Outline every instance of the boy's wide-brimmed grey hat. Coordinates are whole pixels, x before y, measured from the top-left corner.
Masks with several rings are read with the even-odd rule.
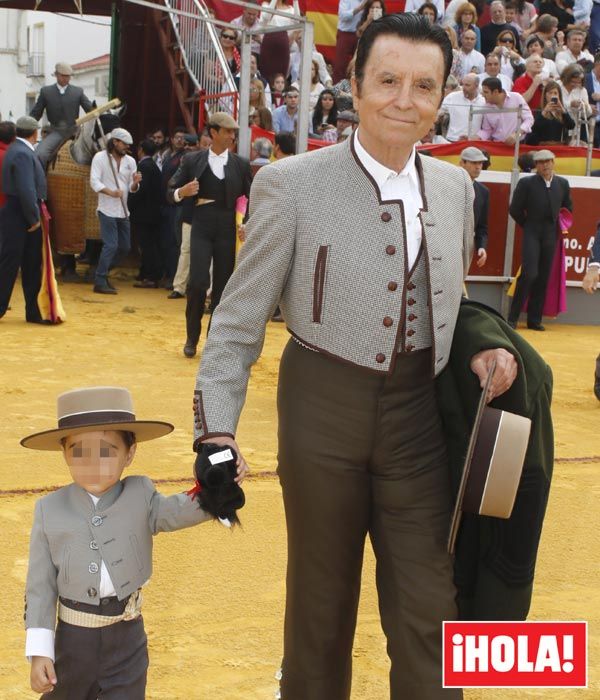
[[[21,440],[21,445],[28,448],[42,450],[62,450],[61,439],[69,435],[100,430],[127,431],[134,433],[137,443],[161,437],[173,431],[174,425],[163,421],[138,421],[135,416],[131,394],[126,388],[116,387],[90,387],[72,390],[59,395],[57,399],[57,407],[58,427],[31,435]]]

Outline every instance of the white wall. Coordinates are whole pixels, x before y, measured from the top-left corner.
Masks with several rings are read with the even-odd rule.
[[[10,119],[15,120],[25,113],[26,71],[28,58],[27,49],[27,11],[8,9],[0,9],[0,113],[2,120]]]

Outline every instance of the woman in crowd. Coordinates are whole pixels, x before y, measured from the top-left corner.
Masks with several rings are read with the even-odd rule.
[[[544,43],[543,57],[554,60],[557,52],[561,51],[564,47],[564,31],[558,31],[558,22],[557,18],[548,14],[541,14],[538,18],[536,24],[536,34]]]
[[[438,12],[437,7],[432,2],[426,2],[421,5],[417,11],[418,14],[427,18],[432,25],[436,23],[438,19]]]
[[[522,36],[527,37],[534,29],[537,16],[537,11],[533,3],[529,2],[526,0],[513,0],[516,12],[514,20],[522,30]]]
[[[450,72],[450,75],[455,77],[459,82],[462,78],[463,71],[462,66],[461,54],[459,48],[456,31],[450,26],[445,26],[443,28],[449,39],[452,46],[453,56],[453,60]]]
[[[515,44],[515,36],[510,30],[506,30],[499,33],[493,53],[497,55],[500,61],[501,67],[500,72],[505,75],[513,81],[518,75],[515,75],[515,68],[520,65],[524,65],[524,61],[518,50],[518,48]],[[523,72],[521,68],[518,72],[519,75]]]
[[[266,107],[265,94],[264,86],[261,80],[257,78],[251,80],[249,91],[249,104],[251,108]]]
[[[319,96],[325,88],[323,84],[320,82],[319,75],[319,65],[317,61],[313,59],[311,67],[311,83],[309,97],[309,110],[312,111],[315,107]],[[299,81],[295,81],[292,86],[300,90],[300,86]]]
[[[477,25],[477,12],[475,6],[469,2],[465,2],[458,7],[455,16],[455,22],[454,29],[457,35],[458,43],[460,43],[463,32],[470,29],[476,34],[476,39],[475,50],[481,52],[481,35],[479,27]]]
[[[239,72],[241,64],[241,57],[238,49],[236,45],[237,37],[237,33],[235,30],[228,28],[223,28],[220,34],[220,43],[226,60],[232,75],[235,76]]]
[[[284,95],[286,87],[286,77],[281,73],[277,73],[273,78],[271,86],[271,93],[272,109],[276,109],[284,104]]]
[[[556,18],[558,22],[558,29],[564,32],[577,27],[573,13],[571,0],[541,0],[539,7],[540,15],[547,14]]]
[[[273,127],[271,111],[265,107],[259,107],[255,108],[251,118],[251,125],[253,125],[268,131],[273,131]]]
[[[386,14],[385,5],[383,0],[368,0],[364,8],[358,28],[356,33],[359,38],[372,21],[380,18]]]
[[[325,131],[336,128],[338,111],[335,100],[334,90],[326,88],[320,93],[312,115],[312,133],[317,136],[322,137]]]
[[[560,77],[561,93],[561,101],[565,106],[575,123],[575,128],[571,132],[571,145],[577,145],[580,140],[587,140],[587,119],[591,116],[592,112],[587,91],[584,83],[585,73],[583,68],[579,65],[575,63],[566,67],[562,72]]]
[[[353,58],[348,65],[346,73],[346,77],[332,87],[332,89],[336,99],[336,104],[338,112],[353,109],[353,102],[351,84],[351,79],[354,72],[355,58]]]
[[[543,90],[540,110],[536,114],[532,129],[526,138],[526,143],[530,145],[548,145],[565,144],[569,142],[569,133],[575,128],[575,122],[562,103],[561,86],[555,80],[549,80]]]
[[[545,45],[543,39],[536,34],[533,34],[528,37],[526,44],[527,56],[538,55],[544,59],[544,68],[542,72],[542,78],[545,80],[551,79],[555,80],[559,77],[555,62],[549,58],[545,58],[543,54]]]
[[[290,43],[288,32],[284,29],[291,24],[301,15],[298,0],[293,0],[293,4],[289,4],[287,0],[272,0],[268,2],[263,2],[261,7],[284,12],[286,15],[274,15],[264,11],[260,13],[260,23],[262,27],[280,27],[283,31],[265,34],[262,43],[260,57],[260,73],[271,83],[277,72],[287,76],[289,72],[290,56]]]

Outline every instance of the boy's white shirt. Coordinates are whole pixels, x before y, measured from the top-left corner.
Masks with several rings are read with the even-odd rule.
[[[44,628],[28,628],[26,631],[26,637],[25,654],[30,662],[32,656],[41,656],[49,658],[54,662],[55,660],[55,650],[54,646],[55,632],[56,631]],[[102,559],[101,564],[100,591],[100,598],[116,596],[116,592],[108,571]],[[95,507],[100,499],[88,492],[88,493]]]

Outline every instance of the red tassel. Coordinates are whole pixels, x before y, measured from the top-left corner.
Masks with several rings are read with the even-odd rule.
[[[202,487],[200,483],[196,480],[195,482],[195,486],[190,490],[185,493],[193,499],[196,496],[202,491]]]

